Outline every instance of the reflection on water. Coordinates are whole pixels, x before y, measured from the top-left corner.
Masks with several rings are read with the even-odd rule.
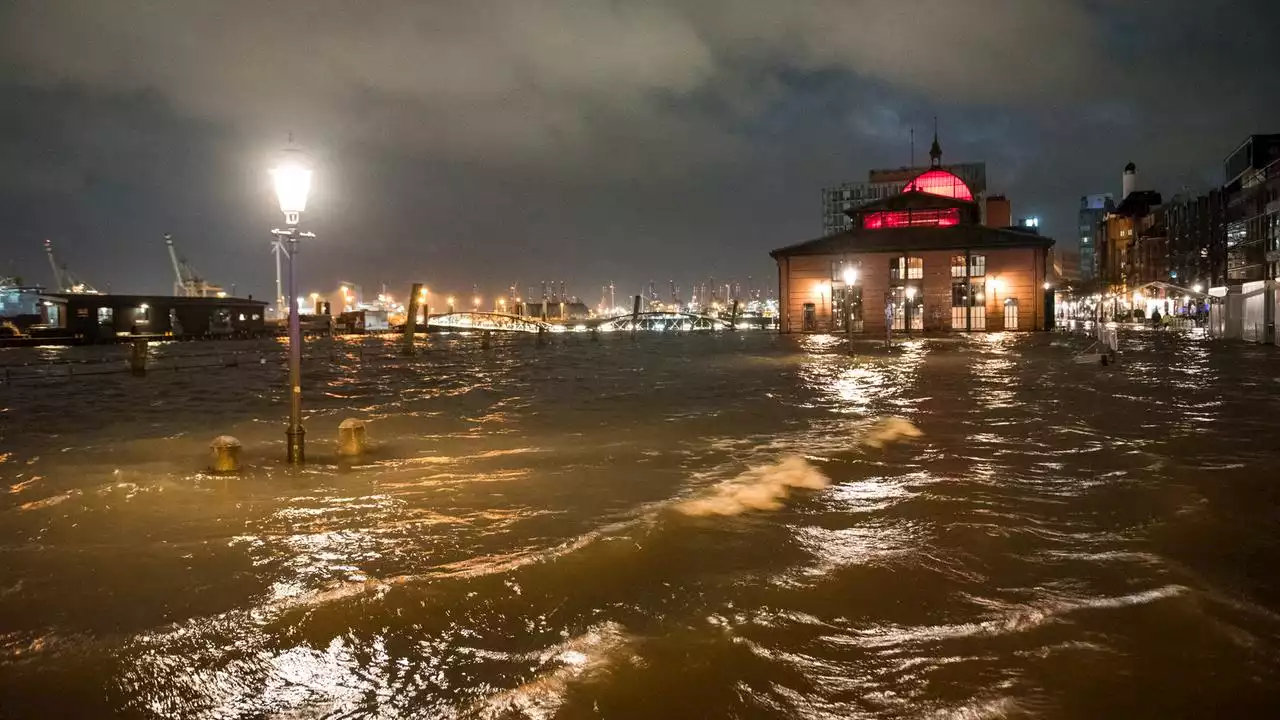
[[[151,349],[158,368],[208,351],[254,359],[235,368],[23,382],[0,389],[0,553],[0,716],[642,718],[660,717],[891,718],[1265,716],[1280,703],[1280,592],[1266,570],[1279,560],[1280,487],[1270,480],[1280,390],[1271,350],[1145,331],[1122,337],[1122,363],[1106,370],[1071,362],[1086,340],[1053,334],[902,339],[891,351],[874,341],[828,336],[786,338],[760,333],[555,339],[541,348],[531,338],[434,335],[413,359],[381,339],[341,338],[310,343],[304,371],[310,466],[298,474],[283,467],[283,358],[279,344],[160,344]],[[203,473],[208,439],[226,432],[243,440],[248,468],[238,479]],[[354,464],[336,457],[336,425],[347,416],[367,419],[375,450]],[[112,360],[118,348],[0,350],[0,362]]]

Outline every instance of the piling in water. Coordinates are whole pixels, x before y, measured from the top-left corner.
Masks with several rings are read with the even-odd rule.
[[[210,470],[215,473],[235,473],[240,470],[241,444],[239,440],[231,436],[223,435],[215,438],[211,443]]]
[[[414,345],[416,329],[416,320],[420,297],[422,290],[422,283],[413,283],[410,290],[409,303],[407,308],[403,341],[402,354],[409,356],[413,355],[415,351]],[[424,321],[426,317],[424,313]]]
[[[365,422],[359,419],[349,418],[342,421],[339,426],[338,443],[338,455],[346,457],[352,457],[362,455],[367,449],[367,436]]]
[[[132,341],[130,355],[130,368],[133,375],[138,376],[145,376],[146,372],[148,345],[147,339],[137,338]]]

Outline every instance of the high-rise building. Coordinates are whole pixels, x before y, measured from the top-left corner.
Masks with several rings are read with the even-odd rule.
[[[1250,135],[1224,162],[1224,183],[1227,259],[1227,278],[1229,283],[1240,283],[1277,278],[1280,274],[1280,134]]]
[[[903,167],[895,169],[876,169],[869,171],[867,182],[850,182],[823,189],[823,231],[827,236],[850,228],[852,222],[846,211],[877,201],[900,194],[907,184],[931,168],[940,168],[960,178],[966,185],[981,209],[985,212],[987,185],[986,162],[941,165],[941,149],[935,134],[931,157],[937,152],[930,167]]]
[[[1100,224],[1113,204],[1113,199],[1110,193],[1081,196],[1078,215],[1079,235],[1078,248],[1080,279],[1086,282],[1094,281],[1098,276],[1095,251],[1096,247],[1095,235]]]
[[[1179,193],[1161,207],[1162,223],[1166,234],[1168,273],[1172,283],[1193,289],[1197,285],[1203,288],[1224,286],[1227,280],[1227,265],[1225,207],[1222,190],[1214,188],[1208,194],[1193,196],[1188,192]]]

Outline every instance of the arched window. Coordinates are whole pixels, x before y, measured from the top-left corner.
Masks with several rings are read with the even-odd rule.
[[[967,201],[973,201],[973,195],[966,183],[957,176],[947,171],[939,169],[931,169],[913,179],[904,187],[903,192],[920,192]]]

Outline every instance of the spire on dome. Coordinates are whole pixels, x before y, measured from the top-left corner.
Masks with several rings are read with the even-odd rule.
[[[937,123],[937,119],[935,115],[934,122],[934,136],[932,145],[930,151],[931,163],[931,167],[936,168],[941,167],[941,160],[942,152],[938,138]]]

